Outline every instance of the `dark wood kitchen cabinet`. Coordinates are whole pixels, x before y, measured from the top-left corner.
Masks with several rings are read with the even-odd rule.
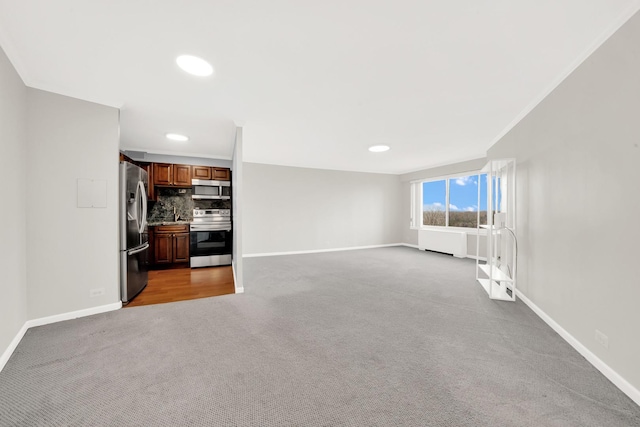
[[[173,262],[189,262],[189,243],[190,245],[189,236],[189,232],[183,233],[174,234],[173,247]]]
[[[190,242],[189,237],[189,227],[186,223],[176,225],[165,225],[153,227],[152,236],[152,240],[154,264],[155,268],[182,268],[189,267],[189,246]]]
[[[140,165],[147,173],[147,177],[148,181],[147,185],[148,189],[148,199],[152,201],[156,201],[156,197],[155,188],[153,177],[153,163],[147,163],[145,164],[140,164]]]
[[[155,163],[153,165],[153,181],[154,185],[171,185],[173,181],[172,175],[173,173],[173,164]]]
[[[153,163],[153,179],[154,185],[159,186],[191,187],[191,166],[189,165],[172,164],[164,163]]]
[[[173,186],[184,186],[191,187],[192,183],[191,182],[191,165],[183,165],[173,164]]]
[[[215,180],[228,181],[231,179],[230,174],[230,169],[226,168],[222,168],[212,167],[212,179]]]
[[[211,172],[211,167],[207,166],[192,166],[192,178],[194,179],[207,180],[211,180],[212,175]]]
[[[230,174],[230,169],[226,168],[215,167],[201,166],[192,166],[192,178],[195,179],[208,180],[229,181],[231,177]]]
[[[147,172],[147,176],[148,180],[147,187],[148,193],[147,195],[149,200],[156,201],[155,188],[153,174],[154,164],[146,162],[133,160],[122,152],[120,152],[119,157],[120,162],[126,162],[134,164],[143,169]]]
[[[173,236],[170,234],[159,233],[154,235],[154,258],[155,264],[168,264],[172,263],[172,246]]]

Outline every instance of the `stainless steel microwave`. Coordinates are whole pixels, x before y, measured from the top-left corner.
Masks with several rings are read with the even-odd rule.
[[[224,181],[204,180],[192,179],[192,187],[193,191],[192,195],[192,199],[218,199],[229,200],[231,197],[231,185],[230,181]]]

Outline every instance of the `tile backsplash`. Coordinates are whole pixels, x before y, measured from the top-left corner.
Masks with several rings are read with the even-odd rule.
[[[209,208],[230,209],[232,203],[228,200],[192,200],[192,188],[181,189],[173,188],[156,187],[157,201],[149,203],[148,222],[174,221],[174,209],[180,220],[192,220],[193,216],[193,209],[197,207],[211,209]]]

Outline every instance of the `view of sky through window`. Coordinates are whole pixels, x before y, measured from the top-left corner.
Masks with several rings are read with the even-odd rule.
[[[445,210],[446,202],[446,180],[438,180],[440,181],[423,182],[423,225],[446,226],[446,214]]]
[[[449,206],[448,225],[462,227],[477,227],[477,215],[471,213],[478,211],[478,185],[480,185],[480,210],[486,211],[487,197],[487,191],[486,174],[478,175],[472,175],[452,178],[448,179],[449,187]],[[423,190],[423,225],[433,225],[442,226],[446,225],[447,180],[422,182]],[[486,215],[481,215],[481,223],[486,223]]]

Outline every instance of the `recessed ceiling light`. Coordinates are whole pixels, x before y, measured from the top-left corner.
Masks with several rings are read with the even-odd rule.
[[[187,55],[182,55],[177,57],[176,62],[181,69],[190,74],[198,76],[208,76],[213,74],[213,68],[208,62],[201,58],[195,56]]]
[[[369,151],[374,152],[384,152],[389,150],[390,148],[389,146],[385,145],[375,145],[370,147],[369,146]]]
[[[189,140],[189,137],[188,137],[184,135],[172,133],[168,133],[164,136],[166,136],[166,138],[174,141],[184,142]]]

